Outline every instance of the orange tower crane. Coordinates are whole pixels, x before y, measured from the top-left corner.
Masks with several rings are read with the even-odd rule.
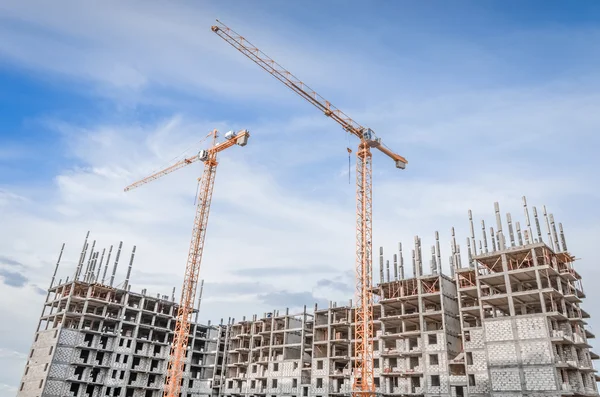
[[[355,356],[352,392],[354,396],[375,396],[375,387],[373,373],[373,310],[372,277],[372,165],[371,148],[376,148],[394,161],[397,168],[404,169],[407,163],[406,159],[385,147],[370,128],[363,127],[349,117],[244,38],[217,20],[218,25],[212,26],[212,31],[277,79],[316,107],[343,127],[345,131],[359,138],[360,142],[358,146],[356,171],[357,183],[356,260]]]
[[[218,130],[213,130],[209,135],[213,135],[213,144],[209,149],[200,151],[197,155],[184,159],[165,169],[147,177],[126,187],[125,192],[152,181],[195,162],[200,161],[204,162],[204,171],[200,181],[197,199],[197,205],[192,234],[191,242],[186,266],[180,304],[178,308],[174,335],[171,348],[164,393],[164,397],[179,397],[190,328],[190,317],[193,311],[193,305],[196,294],[208,220],[217,166],[217,154],[222,151],[234,145],[245,146],[249,137],[249,132],[243,129],[237,133],[229,132],[225,135],[225,141],[217,143]]]

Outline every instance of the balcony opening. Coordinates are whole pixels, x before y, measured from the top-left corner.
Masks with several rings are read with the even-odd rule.
[[[468,385],[471,386],[475,386],[476,384],[475,379],[475,375],[473,374],[469,374],[468,377]]]
[[[429,334],[428,337],[428,343],[429,345],[433,345],[437,344],[437,335],[435,334]]]

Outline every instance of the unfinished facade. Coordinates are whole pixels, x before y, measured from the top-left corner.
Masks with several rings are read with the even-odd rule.
[[[132,254],[126,279],[120,288],[113,287],[121,244],[117,256],[110,281],[105,282],[108,257],[104,270],[104,277],[100,278],[101,262],[95,262],[99,254],[92,251],[85,271],[81,258],[73,281],[60,281],[54,285],[54,276],[50,286],[17,396],[22,397],[91,397],[108,396],[131,397],[158,397],[163,395],[163,388],[177,309],[173,296],[149,296],[144,289],[139,293],[130,291],[128,281],[134,254]],[[219,345],[222,327],[198,325],[197,317],[190,330],[190,348],[187,359],[181,396],[207,396],[218,395],[219,384],[212,380],[222,377],[218,361],[222,361],[223,347]],[[85,258],[84,251],[80,257]]]
[[[562,227],[544,207],[542,220],[534,206],[532,222],[524,199],[524,228],[507,213],[504,226],[497,203],[495,228],[486,229],[483,221],[479,240],[469,211],[470,233],[463,256],[452,229],[449,274],[443,274],[438,232],[426,267],[420,238],[416,238],[408,258],[412,258],[411,275],[405,275],[404,252],[401,244],[390,265],[380,250],[379,283],[374,288],[374,372],[377,395],[439,397],[521,397],[598,396],[596,371],[591,362],[599,357],[590,350],[589,340],[594,337],[586,322],[590,315],[579,306],[585,297],[579,273],[573,268],[575,258],[568,250]],[[129,273],[119,288],[113,287],[115,268],[109,282],[101,276],[96,254],[92,254],[84,272],[81,259],[74,280],[55,283],[53,278],[18,396],[136,396],[161,396],[163,387],[176,307],[173,296],[153,296],[129,291]],[[273,312],[214,327],[193,323],[181,396],[266,397],[305,397],[350,396],[354,354],[354,308],[351,300],[345,304],[292,312]],[[541,235],[544,222],[548,233]]]
[[[597,396],[596,375],[591,361],[599,357],[590,350],[588,339],[595,336],[585,325],[589,315],[580,307],[584,294],[580,276],[573,267],[574,258],[568,251],[561,224],[556,228],[552,215],[543,210],[548,237],[543,239],[537,209],[533,208],[536,236],[534,239],[526,201],[523,197],[525,225],[522,231],[519,221],[513,224],[510,213],[506,215],[508,241],[504,234],[499,208],[496,203],[496,227],[487,231],[482,221],[482,240],[476,240],[472,217],[469,210],[471,236],[467,239],[465,264],[452,229],[450,275],[442,274],[439,238],[437,232],[429,261],[429,269],[425,270],[420,237],[416,237],[412,257],[412,275],[405,277],[403,250],[401,244],[390,269],[389,260],[384,267],[383,249],[380,254],[380,282],[374,289],[377,303],[374,308],[374,371],[377,394],[384,396],[462,397],[467,396],[515,397]],[[353,361],[354,309],[350,302],[346,305],[331,304],[328,308],[315,308],[313,320],[305,323],[302,375],[296,383],[300,388],[273,389],[222,388],[223,396],[350,396]],[[270,352],[278,348],[279,339],[262,338],[260,348]],[[265,386],[280,385],[275,373],[263,372],[261,380]],[[255,321],[230,325],[231,332],[242,329],[253,330]],[[279,368],[284,362],[281,355],[270,356],[269,368]],[[229,358],[246,357],[234,351],[240,344],[228,342]],[[229,382],[228,374],[240,374],[240,370],[224,373],[224,382]],[[231,385],[244,385],[238,376]]]
[[[291,314],[287,311],[282,315],[277,312],[264,314],[262,318],[255,316],[250,320],[244,320],[229,326],[227,336],[227,355],[222,383],[223,395],[263,395],[292,396],[307,395],[310,382],[310,362],[312,346],[312,333],[313,315],[308,313],[305,307],[301,313]]]
[[[352,381],[351,376],[355,358],[354,343],[355,312],[351,300],[348,305],[339,305],[331,303],[328,308],[321,309],[315,308],[314,338],[313,355],[311,363],[312,373],[310,396],[343,395],[348,395],[351,390]],[[374,343],[374,377],[376,390],[380,390],[380,380],[379,375],[381,371],[379,345],[377,339]],[[380,311],[379,305],[374,305],[374,334],[378,336],[381,334]]]
[[[380,295],[382,333],[380,337],[381,353],[383,364],[381,394],[386,395],[450,395],[450,377],[448,360],[460,353],[460,327],[458,319],[458,308],[455,283],[448,276],[436,274],[414,278],[390,281],[379,285]]]
[[[507,215],[508,241],[505,237],[498,207],[496,203],[496,235],[490,227],[491,250],[488,246],[485,226],[482,221],[483,241],[478,252],[471,223],[473,253],[468,267],[458,267],[456,273],[464,351],[457,363],[463,361],[467,378],[463,385],[456,384],[457,388],[467,388],[470,395],[522,396],[598,395],[595,371],[591,361],[599,357],[590,350],[588,339],[595,336],[585,325],[589,315],[580,307],[584,294],[580,276],[573,267],[575,257],[568,252],[561,224],[558,233],[552,215],[543,210],[548,236],[544,243],[536,208],[533,208],[536,237],[532,230],[526,201],[523,197],[526,226],[523,233],[517,221],[515,234],[510,214]]]

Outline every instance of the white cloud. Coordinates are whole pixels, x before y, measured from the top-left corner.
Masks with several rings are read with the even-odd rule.
[[[7,384],[1,383],[0,384],[0,393],[2,393],[2,396],[13,396],[17,391],[17,387],[12,386]]]
[[[162,93],[174,91],[193,96],[212,98],[216,96],[267,102],[289,99],[289,93],[282,90],[267,75],[209,30],[219,13],[210,3],[181,3],[176,4],[137,2],[128,3],[112,2],[110,6],[86,4],[74,1],[64,1],[60,6],[38,2],[35,7],[16,1],[9,1],[0,6],[0,15],[12,23],[0,28],[0,34],[5,38],[0,44],[0,58],[35,72],[44,72],[63,79],[74,79],[87,85],[91,83],[97,93],[120,102],[130,99],[140,102],[148,100],[148,91],[157,90]],[[244,31],[268,48],[277,48],[280,57],[304,72],[303,77],[324,87],[336,86],[323,74],[323,61],[328,64],[327,70],[344,70],[345,62],[327,49],[290,31],[287,38],[295,37],[295,49],[286,49],[285,40],[273,35],[260,24],[250,23],[234,13],[229,19],[231,23],[244,26]],[[165,103],[166,98],[153,95],[153,100]],[[301,55],[309,50],[313,57]]]
[[[13,357],[17,358],[21,360],[25,360],[27,356],[26,354],[12,350],[4,348],[0,348],[0,358],[8,358]]]

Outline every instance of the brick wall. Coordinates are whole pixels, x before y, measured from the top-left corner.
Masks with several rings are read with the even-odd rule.
[[[487,343],[488,361],[488,366],[511,365],[516,365],[517,363],[516,345],[511,342],[506,342],[502,343]]]
[[[491,382],[492,390],[497,391],[510,391],[512,390],[517,391],[521,391],[521,382],[518,368],[490,368],[490,378]]]
[[[550,393],[557,390],[557,375],[554,363],[548,331],[547,318],[543,315],[531,315],[522,317],[484,320],[485,340],[492,392],[519,391],[540,392],[544,391]]]
[[[520,352],[522,363],[527,365],[536,364],[553,364],[553,356],[551,355],[550,348],[548,341],[528,341],[520,343]]]
[[[518,318],[514,320],[516,322],[517,334],[518,339],[525,339],[546,338],[548,335],[547,323],[545,317],[529,317],[527,318]]]
[[[556,390],[555,371],[552,367],[548,366],[538,367],[525,368],[523,369],[526,389],[532,391],[552,390]]]
[[[514,338],[511,319],[507,319],[505,320],[490,320],[484,321],[485,333],[485,340],[488,342],[513,340]]]

